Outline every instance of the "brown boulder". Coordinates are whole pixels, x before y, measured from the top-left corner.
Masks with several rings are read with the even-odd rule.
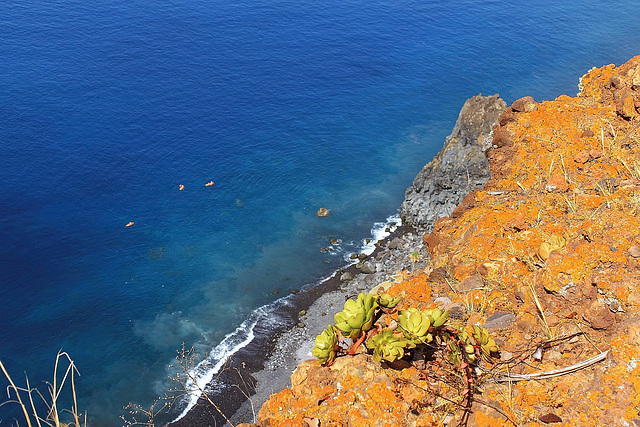
[[[533,97],[529,96],[525,96],[513,102],[510,108],[514,111],[519,112],[527,112],[525,113],[536,111],[538,107],[536,102]]]

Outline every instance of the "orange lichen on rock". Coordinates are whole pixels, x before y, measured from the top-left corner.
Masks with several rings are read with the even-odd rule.
[[[472,192],[450,217],[441,218],[423,239],[431,258],[428,269],[403,274],[403,280],[390,286],[389,292],[405,297],[401,305],[428,308],[449,299],[453,322],[493,325],[490,332],[501,347],[501,363],[480,374],[468,426],[543,425],[548,422],[569,426],[640,425],[640,55],[617,68],[612,65],[591,69],[581,80],[581,93],[576,97],[563,96],[537,104],[530,96],[516,101],[505,111],[494,128],[493,148],[488,152],[492,177],[482,189]],[[322,367],[316,362],[304,362],[293,375],[293,387],[272,396],[259,413],[259,425],[302,425],[302,417],[317,417],[323,425],[358,426],[385,426],[443,425],[461,420],[465,411],[442,397],[458,402],[460,392],[437,365],[416,366],[397,371],[373,362],[367,352],[351,357],[339,357],[332,367]],[[606,360],[536,381],[491,382],[493,377],[561,370],[584,361],[609,349]],[[505,313],[511,316],[505,323],[491,323]]]
[[[403,272],[403,279],[400,283],[395,283],[386,291],[392,295],[402,296],[401,307],[420,306],[431,301],[432,291],[429,280],[429,275],[424,271],[420,270],[413,273]]]

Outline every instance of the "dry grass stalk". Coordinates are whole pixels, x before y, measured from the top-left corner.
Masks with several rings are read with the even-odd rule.
[[[598,183],[596,186],[599,190],[605,197],[607,205],[607,208],[611,209],[610,198],[610,197],[613,193],[613,189],[611,188],[610,181],[606,181],[603,183]]]
[[[150,406],[149,408],[145,408],[138,404],[134,403],[129,403],[123,408],[128,411],[132,418],[128,421],[122,414],[120,417],[127,427],[139,426],[154,427],[155,425],[155,417],[170,407],[166,401],[158,410],[156,407],[160,400],[155,400]],[[140,414],[145,418],[141,421],[136,418]]]
[[[40,427],[43,425],[54,427],[81,427],[81,416],[78,412],[77,395],[75,384],[75,374],[79,373],[73,361],[66,352],[58,352],[54,367],[53,383],[48,383],[49,399],[45,398],[37,389],[31,388],[28,377],[26,377],[26,387],[21,387],[17,386],[0,360],[0,368],[9,382],[7,389],[9,400],[0,404],[15,403],[20,405],[25,422],[30,427],[36,425]],[[59,401],[68,379],[71,384],[71,396],[74,404],[70,410],[59,408]],[[38,395],[47,408],[47,415],[45,419],[39,415],[34,394]],[[66,358],[68,365],[65,370],[62,380],[58,382],[58,370],[63,358]],[[65,413],[70,414],[72,421],[68,423],[62,422],[60,414]],[[23,396],[27,397],[30,405],[30,409],[24,404]],[[84,426],[86,427],[86,414],[84,414]],[[14,400],[11,400],[11,393],[15,395]]]
[[[545,316],[543,308],[541,304],[534,286],[531,282],[529,286],[532,293],[532,296],[541,318],[544,327],[545,333],[549,338],[553,338],[553,334],[549,326]]]
[[[171,391],[174,393],[174,400],[180,397],[197,393],[206,400],[209,405],[222,416],[225,421],[232,427],[235,427],[228,418],[207,393],[198,383],[192,369],[195,365],[195,351],[193,347],[187,350],[183,344],[176,357],[181,373],[172,378],[170,378],[181,386]]]
[[[626,168],[629,174],[632,179],[640,179],[640,165],[637,160],[632,160],[631,163],[631,167],[622,157],[618,156],[617,155],[617,160]]]
[[[564,198],[567,204],[568,212],[576,214],[578,210],[577,207],[577,205],[576,196],[574,192],[573,197],[573,201],[572,201],[566,196],[564,196]]]

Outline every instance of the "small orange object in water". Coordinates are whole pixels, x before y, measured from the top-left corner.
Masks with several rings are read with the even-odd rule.
[[[184,185],[180,184],[179,186],[179,190],[182,191],[184,189]]]
[[[126,224],[126,227],[130,227],[135,224],[134,223],[134,222],[130,222]]]
[[[205,186],[212,186],[214,185],[214,181],[211,181],[207,183],[206,182]]]

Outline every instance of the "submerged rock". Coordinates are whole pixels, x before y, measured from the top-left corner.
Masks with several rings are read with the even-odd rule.
[[[325,217],[329,215],[330,214],[330,210],[326,208],[319,208],[317,212],[317,216],[320,217]]]

